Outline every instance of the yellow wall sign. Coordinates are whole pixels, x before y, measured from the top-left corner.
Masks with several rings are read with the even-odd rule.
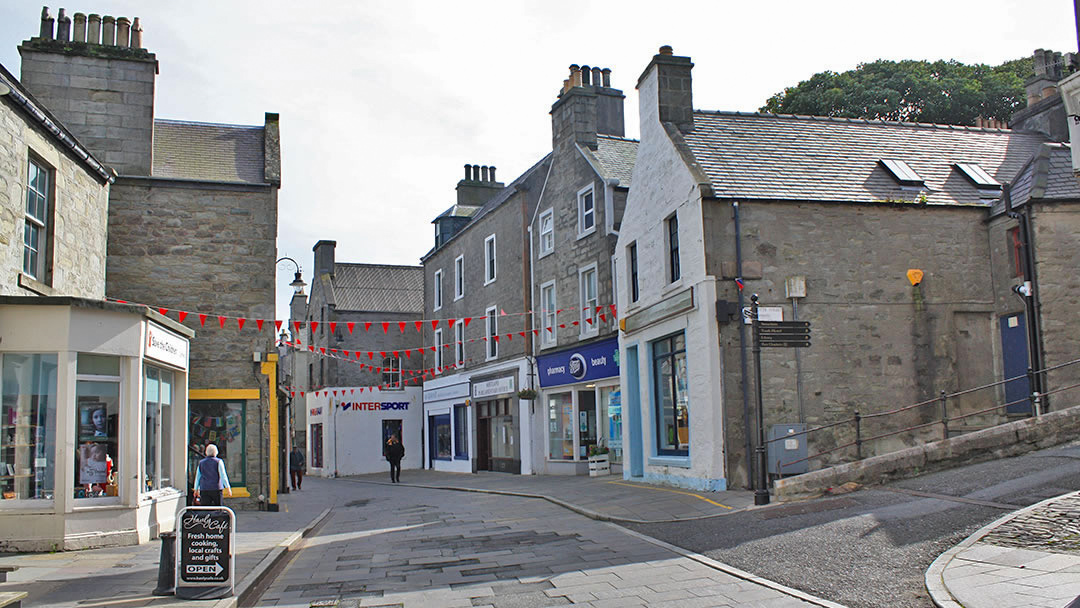
[[[916,269],[909,269],[907,272],[907,277],[913,286],[920,284],[922,280],[924,275],[923,271]]]

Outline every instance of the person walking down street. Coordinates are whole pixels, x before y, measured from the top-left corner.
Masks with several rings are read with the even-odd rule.
[[[221,459],[217,458],[218,448],[213,444],[208,444],[205,450],[206,457],[201,460],[197,466],[194,484],[194,495],[201,506],[222,506],[222,495],[223,489],[231,498],[231,490],[224,463]]]
[[[400,482],[400,464],[405,455],[405,450],[403,445],[398,439],[396,435],[392,435],[387,442],[384,448],[384,457],[389,461],[390,465],[391,479],[394,484]]]
[[[298,446],[294,446],[289,457],[289,465],[292,490],[300,490],[302,485],[302,481],[306,464],[304,455]]]

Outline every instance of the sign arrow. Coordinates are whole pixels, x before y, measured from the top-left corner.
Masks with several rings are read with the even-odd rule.
[[[759,321],[757,325],[761,328],[810,328],[810,321]]]

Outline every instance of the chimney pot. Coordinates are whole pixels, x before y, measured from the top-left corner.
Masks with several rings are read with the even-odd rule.
[[[602,80],[604,88],[611,88],[610,74],[611,76],[611,68],[602,68]]]
[[[659,48],[659,54],[669,56],[673,55],[673,48],[669,45],[664,45]]]
[[[497,181],[495,175],[496,167],[494,166],[490,166],[489,169],[489,173],[490,181],[494,182]]]
[[[472,165],[472,181],[480,181],[480,165]]]
[[[111,16],[107,15],[102,18],[103,25],[102,32],[102,45],[115,46],[115,18]]]
[[[591,77],[592,71],[590,67],[584,64],[581,68],[582,78],[582,82],[583,86],[592,86]]]
[[[576,64],[570,65],[570,87],[578,87],[582,86],[581,73],[580,67]]]
[[[131,34],[131,39],[130,44],[131,48],[142,48],[142,30],[139,17],[135,17],[132,25]]]
[[[470,179],[471,175],[471,165],[469,164],[465,164],[464,167],[465,171],[465,175],[464,178],[466,181]]]
[[[568,79],[564,79],[563,84],[562,90],[560,95],[566,93],[570,88],[570,80]]]
[[[41,13],[41,22],[39,34],[39,38],[52,39],[53,37],[53,27],[54,21],[50,14],[47,6],[44,6]]]
[[[598,67],[592,67],[592,84],[594,87],[598,87],[605,86],[602,83],[602,70]]]
[[[117,19],[117,46],[125,47],[129,47],[130,25],[130,21],[125,17],[121,17]]]
[[[71,20],[66,14],[66,9],[60,8],[58,14],[56,32],[56,39],[65,42],[69,41],[70,37],[70,32]]]
[[[80,12],[76,12],[73,17],[73,31],[72,40],[76,42],[86,42],[86,15]]]
[[[97,14],[91,14],[88,16],[87,37],[87,42],[93,44],[100,44],[101,36],[101,17]]]
[[[489,170],[488,166],[483,166],[481,167],[482,175],[482,180],[480,181],[487,182],[489,181]]]

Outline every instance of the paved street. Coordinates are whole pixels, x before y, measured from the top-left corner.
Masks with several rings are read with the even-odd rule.
[[[924,573],[936,558],[986,524],[1018,508],[1080,488],[1080,443],[946,471],[835,497],[774,506],[696,522],[635,525],[629,527],[756,574],[854,608],[923,608],[933,606],[924,588]]]
[[[566,605],[605,606],[755,606],[766,607],[832,605],[806,602],[761,582],[739,578],[657,544],[612,524],[594,521],[542,500],[411,487],[331,481],[323,483],[352,483],[356,497],[335,510],[319,532],[306,540],[302,549],[256,603],[260,606],[306,607],[330,600],[360,600],[362,606],[489,606],[495,608]]]

